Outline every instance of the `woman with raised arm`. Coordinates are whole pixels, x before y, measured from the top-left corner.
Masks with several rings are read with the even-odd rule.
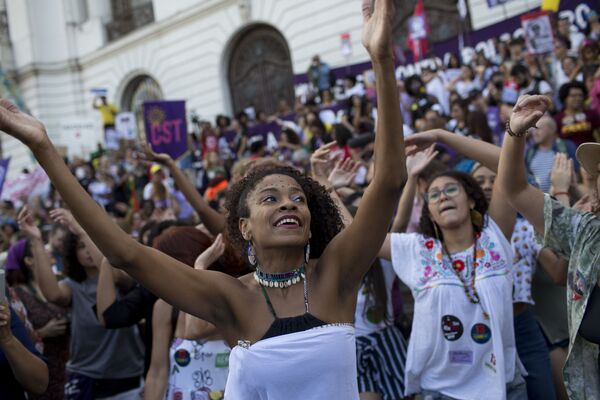
[[[529,306],[535,304],[532,297],[531,284],[537,262],[549,273],[553,276],[561,260],[549,249],[542,249],[534,238],[534,230],[530,223],[523,218],[517,218],[514,230],[510,240],[514,254],[512,274],[514,287],[512,291],[515,337],[519,357],[527,372],[526,380],[529,400],[555,398],[552,382],[552,374],[548,349],[542,332]],[[432,130],[411,136],[405,143],[410,153],[436,143],[442,143],[468,159],[464,166],[481,187],[489,204],[493,202],[494,187],[501,149],[496,146],[482,141],[464,137],[442,130]],[[506,206],[510,205],[497,190],[495,195],[499,197]],[[567,182],[571,181],[572,171],[566,171]]]
[[[133,328],[114,330],[106,330],[98,323],[93,307],[96,303],[96,293],[99,263],[103,257],[67,210],[57,209],[51,211],[51,217],[70,228],[65,240],[63,257],[67,279],[58,282],[51,268],[50,258],[44,247],[39,229],[34,223],[30,212],[26,205],[19,215],[19,225],[30,241],[35,275],[42,293],[49,302],[70,309],[70,333],[71,339],[69,360],[66,366],[66,382],[64,386],[64,395],[66,400],[83,400],[116,396],[120,399],[135,399],[139,390],[143,368],[143,354],[137,329]]]
[[[584,143],[577,149],[577,157],[584,169],[596,179],[595,213],[582,213],[566,206],[528,183],[526,178],[524,158],[525,136],[528,129],[534,126],[551,105],[550,101],[544,96],[524,96],[520,97],[514,108],[507,127],[507,133],[502,150],[497,181],[501,190],[516,210],[532,223],[538,233],[543,234],[544,244],[569,260],[567,286],[568,316],[570,338],[569,345],[569,353],[564,370],[564,377],[569,398],[576,400],[583,399],[596,399],[600,397],[600,373],[598,363],[598,346],[600,342],[600,235],[600,220],[597,214],[599,207],[597,193],[600,189],[600,143]],[[555,188],[556,191],[568,190],[568,188]]]
[[[245,249],[249,261],[256,270],[254,274],[237,279],[216,271],[197,271],[156,250],[140,245],[118,228],[84,191],[69,172],[46,135],[43,125],[5,100],[0,101],[0,129],[19,139],[30,148],[77,219],[112,265],[119,266],[150,290],[177,308],[214,324],[232,347],[229,364],[230,372],[226,389],[227,396],[232,399],[296,399],[325,398],[358,399],[354,330],[352,326],[358,289],[362,279],[381,247],[406,174],[400,109],[395,82],[391,35],[392,0],[377,0],[372,10],[370,0],[363,0],[363,42],[371,56],[375,73],[379,116],[375,143],[376,163],[375,175],[365,194],[354,221],[343,231],[341,218],[326,190],[311,179],[288,167],[259,168],[232,187],[228,200],[227,234],[231,243]]]
[[[513,254],[509,241],[514,225],[515,213],[502,196],[492,196],[489,206],[483,190],[471,176],[458,171],[446,171],[433,176],[426,185],[419,233],[406,234],[392,233],[385,242],[381,254],[384,258],[391,259],[393,267],[400,279],[411,289],[415,302],[413,325],[406,361],[406,395],[422,392],[425,397],[458,399],[469,398],[504,399],[521,399],[527,397],[525,385],[518,368],[512,313],[512,270]],[[489,165],[498,163],[499,149],[493,145],[447,132],[448,140],[442,137],[444,131],[431,131],[411,136],[406,142],[408,154],[430,148],[438,140]]]

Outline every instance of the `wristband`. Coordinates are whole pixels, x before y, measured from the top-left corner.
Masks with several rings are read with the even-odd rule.
[[[515,137],[524,137],[526,133],[526,131],[524,131],[520,133],[516,133],[513,131],[512,130],[510,126],[510,120],[506,122],[506,131],[510,136]]]
[[[560,195],[564,195],[569,196],[569,194],[570,193],[566,192],[562,191],[564,192],[556,192],[552,194],[555,197]]]

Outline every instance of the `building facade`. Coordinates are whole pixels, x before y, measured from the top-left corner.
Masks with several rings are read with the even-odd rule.
[[[256,108],[272,109],[281,98],[294,100],[293,79],[306,71],[313,55],[317,54],[333,67],[363,63],[369,59],[360,42],[361,0],[28,0],[0,0],[0,71],[9,78],[9,97],[17,100],[32,114],[44,122],[52,140],[70,155],[87,154],[103,139],[99,113],[91,107],[98,92],[105,92],[109,102],[115,104],[119,110],[140,113],[142,101],[159,99],[186,100],[187,112],[211,120],[219,113],[233,114],[254,100]],[[454,35],[461,29],[456,0],[425,1],[426,11],[434,19],[432,36],[441,39]],[[2,135],[2,157],[12,156],[9,177],[34,160],[24,147],[8,136]],[[398,2],[398,15],[394,32],[404,41],[406,20],[412,13],[416,0]],[[348,33],[351,52],[342,54],[340,36]],[[529,0],[528,8],[539,6],[540,0]],[[477,6],[482,0],[470,0]]]

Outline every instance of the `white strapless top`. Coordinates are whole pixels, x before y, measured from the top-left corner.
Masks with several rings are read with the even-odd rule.
[[[268,338],[251,345],[241,342],[231,350],[229,361],[229,373],[225,393],[225,400],[295,400],[328,399],[358,400],[355,336],[354,326],[345,324],[330,324],[299,332]]]

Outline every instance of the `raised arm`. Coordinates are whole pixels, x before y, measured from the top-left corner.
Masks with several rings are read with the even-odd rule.
[[[144,145],[144,152],[147,158],[163,165],[169,168],[171,174],[176,184],[190,204],[199,215],[203,223],[214,236],[224,231],[225,227],[225,216],[214,210],[198,192],[185,175],[179,168],[174,160],[167,154],[158,154],[153,152],[148,145]]]
[[[100,265],[97,290],[96,309],[97,318],[101,325],[106,326],[106,323],[103,315],[107,308],[115,302],[117,298],[117,292],[112,272],[112,267],[106,258],[101,261]]]
[[[413,205],[417,192],[418,178],[421,173],[433,159],[437,156],[438,152],[434,150],[434,146],[431,146],[424,151],[415,154],[406,158],[406,165],[408,178],[402,192],[394,220],[392,226],[391,232],[405,232],[408,226],[413,209]]]
[[[34,394],[41,394],[45,392],[49,381],[49,373],[47,365],[27,348],[33,349],[33,345],[30,341],[24,327],[18,318],[11,316],[11,311],[6,300],[0,306],[0,350],[6,358],[15,378],[25,390]],[[22,342],[26,343],[27,347]]]
[[[330,179],[334,173],[337,176],[343,175],[341,180],[345,180],[349,178],[353,179],[356,175],[356,170],[359,165],[348,159],[347,164],[352,162],[352,166],[347,170],[343,170],[342,163],[338,162],[334,167],[335,160],[331,159],[330,154],[335,142],[330,142],[320,147],[312,154],[310,159],[312,178],[319,182],[322,186],[326,187],[333,201],[342,215],[344,226],[348,226],[351,222],[353,218],[336,191],[337,187]]]
[[[33,262],[36,280],[43,294],[49,302],[60,305],[65,307],[71,305],[72,295],[70,287],[65,284],[60,284],[51,269],[51,261],[42,241],[42,236],[39,228],[35,225],[28,206],[24,206],[18,216],[18,222],[21,230],[30,242],[33,259]]]
[[[149,290],[180,309],[216,324],[225,329],[232,327],[233,316],[230,302],[235,297],[234,293],[243,290],[243,284],[233,278],[221,273],[210,271],[196,271],[166,255],[154,249],[141,245],[119,228],[105,212],[90,197],[77,181],[66,166],[46,134],[44,126],[34,118],[22,112],[9,101],[2,99],[0,103],[0,130],[8,133],[27,145],[46,172],[75,217],[110,263],[126,271]]]
[[[453,149],[457,152],[465,156],[478,162],[492,171],[497,172],[501,148],[481,140],[463,136],[441,129],[434,129],[425,132],[413,134],[406,139],[407,154],[411,155],[424,150],[436,143],[442,143]]]
[[[542,191],[528,184],[526,176],[524,154],[526,141],[524,136],[527,130],[534,126],[551,104],[549,99],[545,96],[534,96],[524,95],[519,98],[514,108],[509,121],[510,130],[504,139],[498,171],[497,182],[501,193],[509,202],[515,210],[523,215],[534,227],[538,233],[544,233],[544,196]]]
[[[152,325],[152,350],[151,361],[146,380],[144,392],[144,399],[149,400],[160,400],[164,399],[168,381],[169,371],[169,346],[174,334],[171,323],[172,307],[162,300],[158,300],[154,307]]]
[[[406,178],[406,172],[402,126],[403,122],[400,112],[399,99],[395,80],[391,38],[391,23],[393,16],[393,5],[391,0],[377,0],[374,4],[374,10],[371,10],[371,1],[363,0],[363,30],[362,41],[370,55],[375,73],[378,108],[378,120],[375,138],[375,169],[374,176],[362,199],[361,204],[353,221],[347,228],[334,238],[325,251],[321,261],[328,262],[338,266],[345,289],[355,290],[382,246],[398,200],[400,192]]]

